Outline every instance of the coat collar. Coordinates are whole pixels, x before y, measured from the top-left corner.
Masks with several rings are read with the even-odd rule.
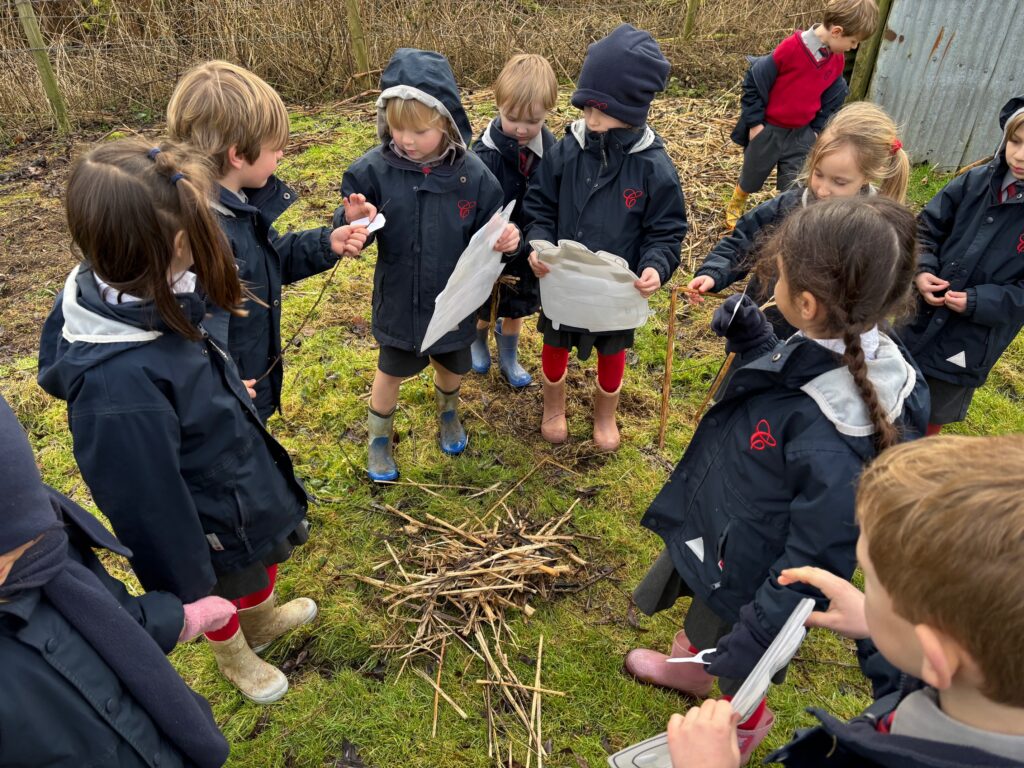
[[[509,158],[517,158],[520,147],[517,140],[513,137],[508,136],[502,132],[501,127],[500,117],[494,117],[481,136],[481,144]],[[542,127],[541,131],[525,146],[539,158],[543,158],[544,151],[546,127]]]
[[[658,139],[657,135],[649,125],[645,124],[639,133],[639,137],[629,144],[625,154],[635,154],[643,151],[654,145]],[[568,130],[583,150],[587,149],[587,131],[585,122],[582,118],[573,122]],[[617,131],[627,130],[629,129],[613,129]],[[614,132],[609,130],[609,134]],[[625,147],[627,142],[623,142]]]

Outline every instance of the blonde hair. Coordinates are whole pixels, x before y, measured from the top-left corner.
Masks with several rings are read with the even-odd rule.
[[[1024,707],[1024,655],[1019,642],[1024,633],[1024,602],[1021,598],[1019,581],[1024,569],[1024,475],[1019,471],[1024,461],[1024,436],[1013,435],[1001,437],[933,437],[901,445],[883,453],[863,474],[857,496],[858,517],[866,539],[868,555],[878,579],[891,598],[894,610],[910,623],[930,625],[956,640],[979,666],[985,680],[979,689],[988,700],[1015,707]]]
[[[225,61],[214,60],[199,65],[190,70],[180,79],[173,92],[167,110],[168,133],[173,140],[187,142],[209,156],[221,175],[228,170],[228,151],[233,145],[241,157],[251,163],[256,162],[265,144],[269,144],[276,150],[284,149],[289,137],[289,120],[285,105],[275,90],[259,77],[243,68]]]
[[[551,65],[545,57],[535,54],[519,54],[512,57],[504,66],[493,86],[496,105],[512,118],[522,118],[530,116],[535,105],[540,104],[545,111],[553,109],[557,101],[558,87],[557,79]]]
[[[437,110],[415,99],[390,98],[386,102],[385,111],[387,124],[390,131],[401,130],[410,130],[415,131],[433,128],[441,130],[445,135],[445,141],[439,149],[440,152],[446,151],[449,143],[459,144],[460,139],[454,135],[455,129],[450,120]]]
[[[836,26],[841,27],[845,36],[851,36],[863,41],[871,36],[878,27],[880,16],[876,0],[829,0],[825,8],[823,20],[823,26],[827,29]]]
[[[852,146],[859,172],[871,182],[877,182],[881,195],[904,204],[910,175],[910,161],[898,137],[896,124],[883,109],[870,102],[860,101],[846,105],[831,117],[809,153],[800,176],[801,183],[807,185],[813,171],[825,157],[847,146]]]
[[[1024,127],[1024,112],[1022,112],[1010,118],[1006,123],[1004,129],[1004,137],[1008,140],[1012,139],[1015,133]]]

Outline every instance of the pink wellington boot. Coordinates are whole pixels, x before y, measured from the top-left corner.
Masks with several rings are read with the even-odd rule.
[[[710,693],[714,677],[706,672],[703,665],[688,663],[667,663],[669,656],[652,650],[642,649],[633,649],[625,656],[624,667],[626,672],[641,682],[657,686],[676,690],[695,697],[704,698]],[[671,658],[687,658],[696,655],[688,649],[691,645],[684,631],[680,630],[675,636],[671,651]]]
[[[737,732],[741,761],[741,766],[747,764],[753,752],[765,738],[772,727],[775,720],[773,711],[765,705],[763,710],[753,728],[739,727]]]

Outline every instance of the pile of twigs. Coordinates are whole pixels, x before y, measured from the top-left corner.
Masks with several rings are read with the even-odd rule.
[[[440,686],[446,646],[450,640],[461,642],[484,666],[484,675],[475,683],[483,688],[489,755],[506,765],[516,743],[526,748],[527,767],[534,756],[541,767],[545,755],[541,723],[541,695],[565,696],[564,692],[541,688],[542,636],[538,645],[534,677],[524,685],[511,666],[503,644],[518,645],[515,633],[505,619],[509,609],[528,617],[535,612],[530,600],[545,599],[560,590],[577,591],[575,579],[587,564],[575,549],[574,536],[566,531],[573,507],[559,517],[538,524],[508,513],[506,518],[487,526],[482,522],[462,527],[425,513],[421,520],[385,504],[381,508],[402,519],[410,544],[400,557],[390,543],[384,542],[390,558],[374,566],[375,574],[390,568],[387,579],[357,575],[358,580],[382,590],[388,613],[400,622],[395,634],[376,648],[403,660],[402,669],[417,656],[431,657],[437,661],[436,676],[414,667],[412,671],[431,685],[435,691],[433,731],[436,735],[438,702],[442,698],[465,720],[468,716]],[[514,736],[506,724],[507,717],[516,721],[526,730],[527,740]]]

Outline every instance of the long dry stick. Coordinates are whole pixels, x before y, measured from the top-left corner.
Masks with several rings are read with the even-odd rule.
[[[437,729],[439,700],[441,675],[444,661],[445,647],[447,637],[442,637],[442,643],[436,678],[435,693],[433,703],[432,739],[436,737]]]
[[[665,367],[662,390],[658,446],[659,451],[664,448],[665,433],[667,421],[675,342],[676,306],[679,286],[674,286],[670,294],[670,304],[667,333]]]
[[[459,714],[462,719],[468,719],[468,715],[456,704],[430,676],[417,667],[413,667],[413,672],[423,679],[427,681],[444,700]]]
[[[543,648],[543,634],[539,638],[536,665],[533,699],[532,704],[532,716],[535,722],[536,748],[537,752],[538,768],[543,768],[544,749],[542,741],[541,714],[541,671]]]

